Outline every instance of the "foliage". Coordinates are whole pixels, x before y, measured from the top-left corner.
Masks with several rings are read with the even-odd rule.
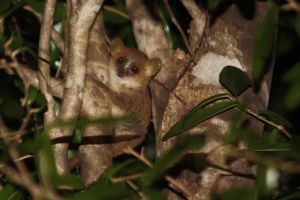
[[[298,178],[300,161],[300,140],[297,134],[300,128],[297,116],[300,104],[300,62],[299,58],[300,16],[300,11],[280,11],[279,24],[275,24],[273,16],[285,2],[280,2],[270,9],[265,19],[261,23],[256,34],[256,45],[253,61],[253,83],[247,74],[232,65],[224,68],[220,75],[220,82],[228,92],[212,96],[201,102],[172,127],[164,137],[165,141],[179,135],[197,125],[228,110],[237,110],[237,118],[233,119],[226,137],[227,144],[232,145],[242,141],[247,143],[248,150],[256,156],[253,161],[256,165],[256,181],[252,188],[234,188],[217,195],[214,199],[226,200],[237,199],[265,199],[288,200],[300,198],[299,187],[300,183]],[[40,186],[46,190],[58,192],[64,199],[139,199],[141,195],[145,195],[149,199],[167,199],[162,193],[160,186],[168,181],[166,177],[174,168],[178,167],[186,151],[202,149],[205,139],[202,133],[183,138],[178,145],[156,161],[154,154],[147,154],[147,150],[154,152],[153,131],[149,131],[148,139],[144,143],[145,155],[136,155],[134,151],[118,158],[101,179],[86,189],[80,179],[77,169],[72,170],[70,174],[58,175],[54,165],[51,142],[47,136],[47,129],[41,130],[38,126],[43,124],[43,115],[45,111],[46,102],[42,94],[36,89],[31,87],[27,88],[17,76],[0,70],[0,130],[1,134],[0,147],[0,199],[11,199],[15,200],[32,198],[30,188],[19,181],[13,175],[3,172],[6,165],[17,167],[17,162],[12,152],[16,150],[27,170],[26,176],[33,180],[35,186]],[[43,12],[44,1],[38,0],[5,0],[0,2],[0,60],[4,55],[4,45],[10,40],[12,48],[21,50],[22,54],[21,61],[36,68],[38,60],[37,52],[38,46],[39,22],[33,14],[23,8],[24,5],[29,5],[39,13]],[[270,59],[275,43],[276,28],[278,28],[276,59],[270,109],[257,112],[252,111],[239,97],[248,89],[253,89],[261,80],[266,70],[264,63]],[[103,15],[107,26],[107,32],[113,37],[117,36],[123,38],[126,44],[132,47],[136,46],[131,26],[130,21],[106,10]],[[199,2],[205,9],[217,17],[232,4],[236,4],[247,20],[252,17],[255,10],[255,2],[251,0],[208,0]],[[171,47],[183,47],[183,43],[179,34],[161,2],[155,1],[158,7],[156,15],[162,23]],[[239,118],[244,115],[249,115],[266,124],[263,137],[259,143],[253,139],[255,133],[238,126]],[[90,124],[114,124],[126,119],[103,119],[89,120],[81,119],[74,122],[59,122],[52,126],[67,126],[75,123],[79,133],[81,128]],[[65,18],[65,1],[60,0],[57,6],[54,22],[60,26]],[[20,137],[14,135],[27,115],[29,109],[39,109],[30,118]],[[76,155],[81,134],[76,134],[73,138],[70,151],[70,155]],[[125,13],[124,1],[105,1],[106,4]],[[53,45],[52,52],[52,66],[61,59],[58,49]],[[176,17],[182,21],[186,20],[184,14],[177,12]],[[201,162],[205,162],[205,155],[197,157]],[[180,10],[179,6],[171,3],[174,9]],[[293,133],[292,141],[289,137],[289,131]],[[132,180],[126,180],[130,176],[137,176]],[[139,189],[131,186],[136,185]],[[53,72],[57,69],[53,67]],[[3,136],[4,131],[7,135]]]

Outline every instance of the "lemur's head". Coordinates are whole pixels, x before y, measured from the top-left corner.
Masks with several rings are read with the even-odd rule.
[[[110,77],[112,84],[116,84],[131,88],[138,88],[142,87],[147,86],[151,78],[159,71],[161,64],[160,59],[156,58],[148,59],[146,55],[140,51],[136,49],[130,48],[125,47],[121,39],[114,39],[111,44],[111,48],[110,71]]]

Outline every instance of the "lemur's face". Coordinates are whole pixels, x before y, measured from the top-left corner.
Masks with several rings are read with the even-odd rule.
[[[154,59],[148,59],[145,54],[135,49],[125,47],[121,41],[116,41],[118,42],[113,43],[112,47],[110,65],[111,79],[114,79],[111,81],[117,81],[126,86],[134,88],[146,86],[151,78],[157,73],[160,68],[160,60],[156,58]]]

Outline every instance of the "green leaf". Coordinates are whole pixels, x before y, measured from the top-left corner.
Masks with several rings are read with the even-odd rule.
[[[169,131],[163,136],[162,140],[165,141],[170,138],[174,136],[178,135],[183,132],[188,130],[198,124],[208,119],[228,110],[232,108],[237,106],[237,102],[235,101],[228,101],[224,102],[216,103],[215,104],[209,107],[205,108],[201,108],[194,110],[186,115],[179,121],[173,125]]]
[[[44,131],[44,132],[36,134],[35,139],[35,158],[36,166],[38,170],[38,176],[43,185],[50,188],[53,188],[56,179],[58,175],[57,175],[54,157],[52,150],[52,146],[50,140],[46,131]]]
[[[228,93],[223,93],[215,95],[214,95],[202,101],[189,112],[194,112],[194,111],[205,107],[219,100],[228,99],[232,98],[230,97],[232,96]]]
[[[191,135],[185,137],[178,142],[174,147],[155,163],[155,165],[147,171],[145,173],[143,179],[142,177],[143,183],[146,186],[152,185],[154,181],[155,181],[162,177],[165,171],[176,164],[182,157],[186,151],[187,150],[193,150],[197,149],[198,150],[204,145],[205,141],[205,137],[202,135]]]
[[[235,96],[238,96],[252,85],[246,73],[240,69],[236,67],[232,66],[227,66],[223,68],[219,76],[220,83],[230,92]]]
[[[255,39],[256,37],[255,45],[253,61],[253,79],[254,81],[258,86],[264,72],[266,71],[269,64],[268,62],[270,61],[275,43],[275,39],[276,27],[277,19],[278,7],[275,5],[271,5],[268,10],[266,15],[262,22],[257,29]]]
[[[68,174],[64,175],[58,175],[55,180],[56,186],[57,188],[62,189],[75,190],[82,189],[84,188],[84,184],[79,177],[71,174]]]
[[[65,199],[70,200],[87,200],[91,199],[104,200],[113,200],[126,199],[130,199],[129,197],[135,194],[123,183],[112,184],[106,180],[102,179],[93,184],[83,191],[80,192],[73,195],[68,198]]]
[[[23,195],[20,191],[20,190],[11,185],[7,184],[9,185],[7,185],[3,188],[0,191],[0,199],[7,200],[19,200],[24,199]]]
[[[262,152],[278,152],[287,151],[291,151],[290,144],[288,143],[279,143],[274,145],[266,144],[260,143],[262,144],[251,144],[248,146],[250,150]]]
[[[285,117],[284,117],[274,112],[266,110],[264,110],[260,112],[260,115],[262,115],[266,117],[274,122],[281,124],[287,127],[292,127],[291,121],[290,123]]]
[[[119,163],[114,163],[114,164],[109,170],[107,173],[107,177],[112,179],[124,176],[131,176],[129,175],[140,173],[144,171],[149,168],[145,165],[145,164],[136,159],[127,159],[123,162]]]

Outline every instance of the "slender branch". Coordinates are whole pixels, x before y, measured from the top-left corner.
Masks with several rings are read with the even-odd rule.
[[[68,38],[69,36],[68,49],[68,55],[64,65],[68,66],[68,73],[66,74],[63,97],[60,109],[58,116],[58,120],[66,121],[67,120],[75,120],[78,118],[80,111],[84,92],[87,58],[88,43],[90,34],[90,31],[104,0],[90,0],[88,1],[70,1],[72,7],[70,16]],[[68,143],[61,143],[59,144],[54,144],[53,146],[57,169],[59,174],[65,173],[69,170],[68,161]],[[50,139],[54,139],[59,137],[70,136],[73,134],[74,126],[54,129],[49,130]]]
[[[52,29],[51,34],[51,38],[52,40],[56,45],[59,50],[63,53],[64,51],[64,42],[59,33],[53,28]],[[32,8],[30,6],[26,5],[22,7],[24,8],[24,9],[36,16],[36,17],[39,21],[41,24],[42,20],[42,16]]]
[[[163,1],[168,12],[174,25],[175,25],[179,32],[184,42],[184,43],[190,54],[192,54],[188,39],[179,23],[174,14],[169,4],[169,1],[167,0],[163,0]]]
[[[285,136],[290,139],[292,138],[292,135],[288,132],[284,126],[277,124],[274,122],[270,120],[269,120],[262,116],[249,109],[245,109],[246,112],[250,115],[258,119],[259,120],[264,122],[274,127],[283,133],[284,133]]]
[[[41,72],[38,76],[40,89],[46,98],[48,110],[45,114],[45,125],[55,120],[55,103],[53,97],[48,91],[49,91],[48,86],[50,83],[50,68],[49,63],[44,61],[44,60],[49,61],[50,59],[50,44],[52,28],[52,24],[55,10],[56,0],[46,0],[45,6],[44,13],[41,26],[39,44],[39,50],[38,54],[39,58],[43,58],[39,60],[39,71]]]
[[[180,72],[172,89],[174,89],[177,85],[178,83],[183,77],[193,63],[196,63],[195,59],[198,52],[202,43],[204,36],[205,38],[205,33],[203,33],[200,38],[196,47],[191,55],[191,56],[190,60]],[[205,30],[208,23],[208,19],[206,16],[205,21],[204,30]]]
[[[139,173],[131,175],[127,176],[124,176],[115,178],[111,178],[111,181],[114,183],[122,182],[127,181],[134,180],[142,177],[143,175],[143,173]]]
[[[252,151],[246,150],[238,150],[233,147],[228,149],[226,154],[228,157],[239,158],[243,158],[253,163],[262,165],[267,166],[273,166],[285,172],[292,173],[300,173],[300,164],[296,162],[283,160],[277,158],[275,159],[271,157],[265,156],[260,155]]]
[[[130,19],[128,15],[128,14],[125,13],[113,7],[106,5],[103,6],[104,10],[105,10],[109,11],[124,18],[128,20]]]
[[[176,187],[173,189],[177,190],[176,189],[180,191],[185,195],[188,197],[191,197],[192,195],[190,191],[183,185],[175,179],[172,177],[168,175],[165,175],[164,178],[169,182],[171,187]],[[126,153],[135,157],[141,161],[148,166],[148,167],[153,168],[153,164],[142,155],[138,154],[137,152],[130,148],[127,149],[123,152]]]
[[[147,199],[143,193],[139,191],[138,186],[131,181],[127,180],[129,181],[126,181],[127,184],[135,191],[136,191],[141,198],[142,199]]]

